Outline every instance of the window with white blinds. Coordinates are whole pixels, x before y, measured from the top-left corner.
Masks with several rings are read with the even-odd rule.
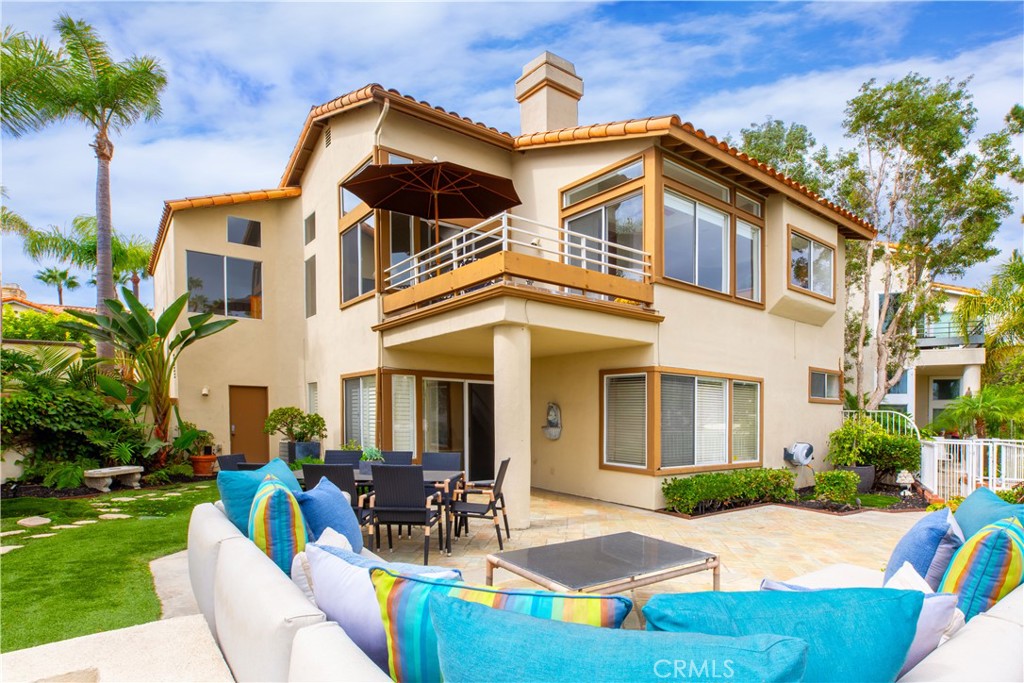
[[[391,375],[391,382],[392,450],[416,451],[416,377],[412,375]]]
[[[695,453],[694,464],[699,465],[723,464],[727,462],[727,437],[726,433],[728,398],[728,380],[699,377],[697,381],[697,401],[695,423]]]
[[[319,413],[318,398],[318,386],[317,382],[307,383],[307,413]]]
[[[376,445],[376,376],[371,375],[362,377],[344,379],[345,417],[345,441],[354,440],[364,448]]]
[[[634,375],[610,375],[605,377],[604,428],[604,463],[632,467],[647,467],[647,411],[646,374],[636,374]]]
[[[695,397],[695,378],[677,375],[663,374],[661,380],[661,467],[677,467],[694,465],[694,427],[696,402]]]
[[[755,461],[759,458],[760,432],[759,416],[760,402],[759,398],[760,385],[754,382],[733,381],[732,454],[732,461],[737,462]]]

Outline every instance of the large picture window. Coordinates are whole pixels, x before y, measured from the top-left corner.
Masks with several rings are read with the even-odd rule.
[[[643,176],[643,162],[641,158],[633,162],[603,174],[591,180],[577,186],[563,193],[563,206],[567,207],[584,200]]]
[[[603,375],[603,465],[653,470],[694,467],[704,470],[740,466],[761,461],[761,383],[755,380],[661,371]],[[653,407],[648,401],[648,381],[657,381]],[[654,420],[652,432],[653,443],[648,442],[648,420]]]
[[[665,190],[663,196],[664,211],[661,236],[663,260],[660,274],[666,284],[681,283],[736,300],[758,303],[762,302],[763,220],[763,205],[761,200],[737,191],[732,185],[666,157],[663,164]]]
[[[833,288],[834,272],[834,248],[811,238],[790,228],[790,286],[801,289],[830,300],[834,298]]]
[[[363,448],[376,445],[377,394],[376,375],[368,375],[359,377],[347,378],[343,380],[344,410],[344,438],[346,442],[353,440]]]
[[[228,242],[256,247],[261,247],[261,223],[258,221],[237,217],[229,216],[227,226],[227,238]]]
[[[208,313],[244,318],[262,318],[262,262],[191,251],[186,251],[187,288],[189,296],[188,312]]]
[[[344,181],[339,187],[339,217],[342,217],[363,203],[362,200],[343,186]],[[357,175],[372,163],[372,159],[368,159],[346,177],[345,181]]]
[[[342,302],[346,302],[373,291],[375,284],[374,236],[374,215],[371,213],[340,235],[342,294]]]

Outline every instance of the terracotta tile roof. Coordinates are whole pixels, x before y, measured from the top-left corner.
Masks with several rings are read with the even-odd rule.
[[[96,312],[96,307],[90,307],[52,304],[33,302],[21,297],[11,296],[6,296],[2,298],[2,305],[6,305],[14,303],[23,305],[44,312],[59,314],[68,310],[76,310],[86,312]]]
[[[147,269],[152,276],[155,269],[171,218],[174,212],[181,210],[238,204],[255,201],[263,201],[296,197],[301,195],[301,187],[283,187],[279,188],[193,197],[175,200],[165,201],[163,212]]]
[[[392,108],[473,134],[493,144],[511,149],[512,136],[487,125],[401,93],[393,89],[386,89],[378,84],[371,84],[345,94],[328,102],[311,108],[295,146],[290,156],[280,182],[281,187],[297,185],[327,119],[331,116],[373,102],[391,101]]]

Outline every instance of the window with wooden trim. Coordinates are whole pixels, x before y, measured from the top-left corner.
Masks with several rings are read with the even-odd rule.
[[[233,216],[229,216],[227,220],[227,241],[231,243],[240,244],[248,246],[261,247],[261,225],[260,221]]]
[[[640,253],[643,248],[643,194],[634,194],[628,197],[615,199],[585,212],[577,214],[565,221],[569,244],[566,248],[566,263],[591,270],[636,280],[642,279],[639,274],[643,269]]]
[[[344,416],[344,441],[354,440],[363,448],[376,445],[377,393],[376,375],[366,375],[366,376],[347,378],[343,380]]]
[[[604,439],[603,457],[606,464],[630,467],[647,468],[647,386],[646,373],[639,374],[607,375],[604,379]]]
[[[258,319],[262,317],[262,262],[191,251],[186,251],[186,269],[189,312],[210,313],[234,317]]]
[[[373,291],[375,286],[375,267],[374,244],[375,222],[372,212],[340,234],[341,268],[341,280],[342,302],[347,302]]]
[[[790,285],[795,288],[805,290],[823,298],[834,299],[834,248],[790,228],[789,238],[790,250]]]
[[[343,217],[354,209],[363,204],[363,201],[344,187],[344,182],[355,176],[366,168],[372,163],[372,159],[368,159],[360,165],[360,166],[347,176],[343,182],[339,186],[339,217]]]
[[[814,402],[840,403],[842,383],[840,372],[833,370],[810,368],[809,373],[809,399]]]
[[[763,239],[763,205],[760,200],[741,192],[724,180],[719,180],[666,156],[663,161],[663,174],[666,186],[663,196],[663,217],[661,238],[663,255],[661,273],[667,284],[681,283],[733,298],[755,303],[762,303]]]
[[[391,375],[391,406],[392,450],[416,451],[416,444],[417,422],[416,375]]]
[[[643,176],[643,159],[638,159],[632,162],[607,172],[593,179],[576,186],[563,193],[563,208],[584,200]]]

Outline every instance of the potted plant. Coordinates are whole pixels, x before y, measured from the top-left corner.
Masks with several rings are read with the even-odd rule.
[[[195,476],[213,476],[213,467],[216,457],[213,453],[214,436],[211,432],[197,428],[193,423],[185,422],[185,426],[198,432],[189,449],[189,458]]]
[[[296,407],[281,407],[271,411],[264,424],[264,432],[268,434],[279,433],[286,438],[281,443],[280,453],[289,464],[300,458],[318,458],[320,454],[320,445],[319,440],[325,438],[327,434],[326,425],[323,417],[315,413],[307,413]]]
[[[371,467],[373,463],[384,463],[384,458],[380,450],[374,446],[370,446],[364,450],[359,463],[359,470],[361,474],[371,474]]]
[[[826,459],[837,469],[852,471],[858,475],[860,481],[857,489],[858,493],[868,493],[873,486],[875,478],[875,466],[869,462],[885,440],[886,432],[876,421],[864,415],[846,419],[841,427],[829,435],[829,452]]]

